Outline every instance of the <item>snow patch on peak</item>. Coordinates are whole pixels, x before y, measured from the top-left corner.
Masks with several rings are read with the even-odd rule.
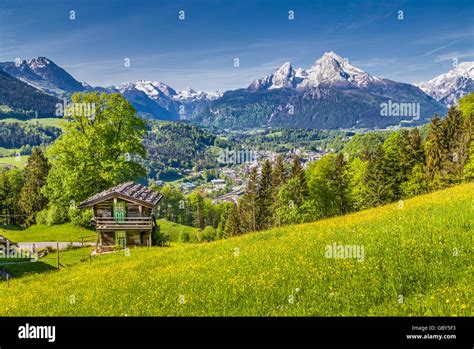
[[[144,80],[139,80],[134,84],[130,85],[136,89],[141,91],[145,93],[149,98],[156,99],[160,97],[165,96],[170,98],[176,95],[176,91],[164,83]]]
[[[308,71],[308,77],[301,87],[316,87],[322,85],[343,85],[361,87],[367,87],[371,84],[380,82],[381,80],[350,64],[347,58],[343,58],[332,51],[328,52],[325,52],[322,57],[318,59]]]
[[[294,86],[295,71],[294,71],[290,62],[285,62],[281,67],[276,70],[271,79],[271,86],[267,89],[290,88]]]
[[[436,100],[441,102],[448,106],[449,105],[457,104],[458,100],[465,95],[474,91],[474,62],[462,62],[446,73],[437,76],[430,80],[423,82],[415,82],[414,85],[418,87]]]
[[[300,68],[293,70],[290,62],[286,62],[272,74],[256,80],[249,86],[250,90],[274,89],[283,88],[295,88],[299,90],[307,89],[326,85],[335,86],[341,86],[365,88],[374,85],[380,85],[384,84],[382,80],[369,74],[362,70],[350,64],[348,60],[344,58],[332,51],[326,52],[307,70]]]
[[[214,92],[205,92],[200,90],[198,91],[195,90],[190,87],[187,87],[182,90],[178,92],[176,96],[174,96],[175,101],[176,100],[182,101],[203,100],[211,100],[219,98],[222,94],[222,93],[218,91]]]

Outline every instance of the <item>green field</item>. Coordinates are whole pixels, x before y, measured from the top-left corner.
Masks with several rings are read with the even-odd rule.
[[[56,315],[129,316],[150,315],[173,316],[237,316],[241,315],[280,316],[472,316],[473,285],[472,244],[474,221],[474,184],[467,184],[394,204],[304,225],[289,226],[206,244],[181,244],[166,248],[138,248],[130,250],[129,256],[122,252],[97,257],[92,263],[81,263],[57,272],[21,277],[0,285],[0,316],[47,316]],[[364,247],[364,258],[326,258],[326,247],[334,244]],[[69,302],[72,295],[75,303]]]
[[[14,156],[6,157],[0,157],[0,166],[5,165],[12,165],[18,168],[24,168],[24,167],[29,156],[27,155],[22,155],[18,157]]]
[[[57,264],[57,255],[55,251],[54,251],[35,262],[29,262],[25,263],[25,260],[18,260],[16,263],[12,264],[15,260],[11,259],[0,259],[0,270],[4,270],[11,273],[16,277],[23,276],[34,273],[42,273],[56,270]],[[82,248],[75,248],[63,251],[60,251],[60,268],[67,268],[80,263],[89,261],[89,256],[94,248],[90,247],[84,247]]]
[[[36,123],[42,126],[49,126],[62,127],[64,120],[63,118],[37,118],[26,120],[21,120],[13,118],[9,118],[5,119],[1,119],[0,122],[18,122],[23,123],[36,124]]]
[[[53,241],[68,242],[80,242],[82,237],[88,236],[87,242],[94,240],[95,231],[76,226],[69,223],[51,226],[41,225],[34,225],[24,230],[19,230],[15,227],[10,227],[0,226],[0,234],[12,241],[17,242],[43,242],[41,241],[49,242]]]
[[[160,227],[160,231],[166,235],[170,236],[170,241],[175,242],[179,241],[179,236],[181,232],[188,232],[190,236],[191,242],[197,242],[196,235],[199,229],[183,225],[165,220],[166,219],[161,219],[156,222]]]

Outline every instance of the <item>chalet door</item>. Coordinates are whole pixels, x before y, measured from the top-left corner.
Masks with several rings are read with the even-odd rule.
[[[124,231],[115,231],[115,241],[116,245],[120,246],[121,248],[125,248],[127,243],[127,239],[126,232]]]
[[[125,201],[118,201],[114,203],[114,221],[117,223],[123,223],[125,222],[126,212],[126,205]]]

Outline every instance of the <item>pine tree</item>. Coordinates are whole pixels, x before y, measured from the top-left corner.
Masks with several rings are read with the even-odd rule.
[[[462,141],[465,148],[465,160],[463,172],[463,181],[470,181],[474,180],[474,113],[474,93],[470,93],[459,100],[459,109],[461,110],[464,121],[464,133],[462,137]]]
[[[464,139],[465,130],[464,127],[465,125],[461,111],[455,107],[451,107],[446,118],[443,123],[443,133],[444,139],[443,141],[446,152],[442,166],[444,170],[443,173],[443,184],[448,185],[456,184],[461,182],[463,169],[468,157],[468,145]]]
[[[275,213],[280,211],[282,207],[282,203],[279,199],[279,192],[281,188],[287,181],[287,179],[283,155],[279,154],[277,157],[274,164],[272,174],[272,212]],[[274,214],[275,220],[274,218],[274,223],[276,226],[280,226],[282,222],[281,221],[281,216]]]
[[[380,198],[383,203],[393,201],[399,199],[401,196],[401,191],[400,186],[403,181],[407,179],[410,168],[409,161],[405,164],[403,164],[399,154],[405,151],[400,151],[401,147],[401,135],[398,133],[392,133],[384,142],[382,147],[383,151],[383,157],[381,162],[382,172],[381,182],[384,187],[384,196]]]
[[[301,165],[300,159],[296,154],[293,158],[293,161],[291,171],[291,178],[297,178],[298,180],[299,185],[301,189],[300,190],[303,197],[307,197],[308,193],[308,188],[306,180],[305,172],[302,166]]]
[[[413,128],[409,135],[408,147],[403,136],[403,145],[400,150],[404,153],[400,155],[402,159],[405,154],[408,166],[408,171],[407,176],[401,184],[401,193],[402,197],[409,197],[426,193],[428,191],[428,187],[424,162],[425,158],[422,140],[419,130],[417,128]]]
[[[263,230],[268,229],[271,223],[273,215],[272,214],[272,204],[273,200],[272,185],[272,169],[270,161],[268,159],[263,162],[257,190],[256,204],[257,202],[257,213],[256,226],[257,230]]]
[[[412,166],[414,166],[417,164],[423,164],[425,160],[425,156],[423,146],[422,138],[418,128],[413,128],[410,134],[410,149],[412,153],[412,157],[413,161]]]
[[[445,153],[443,131],[442,120],[436,115],[431,122],[429,132],[425,143],[426,165],[425,169],[427,174],[428,183],[431,188],[436,189],[441,188],[442,182],[441,183],[443,165],[445,157]]]
[[[384,153],[382,148],[379,144],[373,153],[369,157],[366,169],[365,170],[363,178],[364,186],[366,190],[361,194],[363,198],[365,208],[377,206],[387,202],[388,193],[387,192],[387,186],[384,180],[385,174],[383,168],[383,161]]]
[[[296,155],[294,155],[292,164],[291,173],[291,178],[293,178],[299,176],[303,171],[299,157]]]
[[[286,182],[286,173],[283,155],[279,154],[276,158],[275,163],[273,167],[272,178],[272,185],[275,191],[277,191],[280,186]]]
[[[398,143],[398,147],[399,169],[398,174],[400,183],[407,181],[411,173],[411,171],[415,163],[415,157],[414,152],[412,149],[412,140],[410,132],[406,129],[401,131],[400,136]]]
[[[257,207],[257,199],[256,201],[258,182],[258,172],[256,167],[253,167],[251,170],[249,175],[245,192],[239,204],[239,206],[241,213],[241,223],[242,231],[245,232],[256,231]]]
[[[351,204],[350,203],[350,197],[349,188],[350,182],[347,169],[347,164],[342,153],[339,153],[335,158],[334,183],[333,182],[335,197],[335,204],[338,214],[344,214],[350,211]]]
[[[26,214],[25,226],[29,226],[35,223],[36,213],[47,207],[48,202],[47,198],[43,195],[42,190],[43,186],[46,184],[46,180],[50,167],[49,163],[40,148],[34,147],[31,156],[29,157],[24,171],[25,183],[20,192],[19,206],[24,214]]]
[[[237,205],[233,204],[229,209],[227,214],[227,218],[224,230],[224,238],[241,235],[242,233],[239,214]]]

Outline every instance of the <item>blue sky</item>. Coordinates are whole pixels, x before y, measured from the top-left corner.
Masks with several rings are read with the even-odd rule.
[[[12,61],[16,58],[27,59],[45,55],[67,70],[77,79],[95,85],[106,86],[139,79],[161,81],[177,89],[188,87],[204,90],[224,90],[245,87],[255,79],[270,73],[286,61],[291,61],[294,67],[309,68],[325,51],[333,51],[348,59],[354,65],[374,75],[404,82],[429,79],[452,68],[453,57],[460,61],[474,61],[474,4],[473,0],[417,1],[377,1],[229,0],[174,0],[134,1],[112,0],[0,0],[0,61]],[[185,21],[179,20],[179,10],[185,11]],[[130,67],[124,67],[124,58],[130,58]],[[294,11],[294,21],[288,18],[288,11]],[[76,20],[69,19],[71,10],[75,11]],[[404,20],[398,20],[398,11],[403,11]],[[234,67],[234,58],[239,58],[240,67]]]

